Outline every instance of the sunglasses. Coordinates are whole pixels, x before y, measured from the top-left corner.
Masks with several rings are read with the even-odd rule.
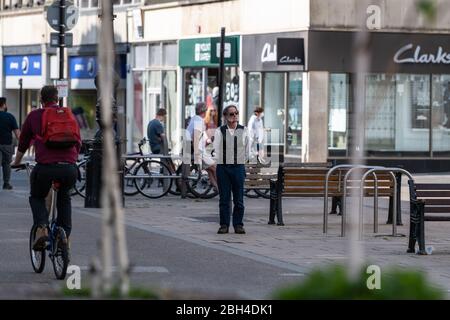
[[[238,116],[239,114],[239,112],[234,112],[236,113],[228,113],[228,116],[234,117],[232,116]]]

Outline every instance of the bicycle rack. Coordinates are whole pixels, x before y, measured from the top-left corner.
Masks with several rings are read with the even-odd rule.
[[[332,174],[333,173],[338,170],[346,168],[352,168],[356,166],[354,165],[339,165],[334,167],[329,170],[326,176],[325,183],[324,205],[323,220],[323,233],[327,234],[328,228],[328,196],[329,192],[328,191],[328,187],[329,179]],[[338,189],[339,191],[341,187],[340,183],[342,182],[339,175],[338,185]]]
[[[364,169],[370,169],[368,170],[377,169],[383,169],[386,167],[374,166],[356,165],[347,172],[344,178],[342,209],[341,230],[341,237],[345,237],[346,225],[347,216],[346,212],[347,188],[347,183],[348,179],[354,171]],[[374,190],[377,194],[378,184],[378,183],[376,179],[374,181]],[[374,197],[374,204],[378,204],[378,200],[377,197]],[[374,212],[377,212],[378,208],[378,206],[374,207]]]
[[[370,170],[363,175],[362,179],[361,186],[366,177],[373,171],[386,172],[390,173],[394,181],[394,189],[393,208],[393,212],[392,223],[393,227],[392,236],[395,237],[397,236],[397,215],[402,213],[397,212],[397,203],[398,199],[397,188],[397,180],[394,173],[400,173],[404,174],[408,176],[410,180],[414,180],[410,172],[400,168],[389,167],[391,168],[386,168],[379,170],[374,169]],[[360,197],[360,240],[362,237],[362,225],[361,227],[363,216],[363,195],[361,190]],[[376,224],[378,223],[378,220],[375,220]]]
[[[376,180],[376,173],[385,172],[390,173],[391,176],[394,182],[393,211],[393,216],[396,221],[397,213],[397,205],[396,207],[397,199],[397,181],[393,171],[386,168],[380,169],[382,168],[376,168],[368,171],[362,176],[360,184],[359,210],[359,239],[362,239],[363,227],[363,215],[364,187],[364,183],[366,178],[371,174],[373,174]],[[374,191],[374,233],[378,233],[378,187]],[[396,227],[396,222],[393,224],[393,232],[392,236],[396,236],[397,232]]]

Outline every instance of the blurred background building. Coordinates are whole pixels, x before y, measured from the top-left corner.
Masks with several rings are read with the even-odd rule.
[[[356,32],[360,30],[360,21],[372,17],[368,6],[376,4],[380,10],[380,29],[371,30],[370,52],[373,59],[366,77],[365,96],[365,117],[366,159],[371,163],[403,165],[413,171],[450,171],[450,30],[447,22],[450,17],[450,0],[436,0],[439,9],[432,23],[419,14],[413,0],[178,0],[116,0],[114,4],[116,18],[114,22],[117,56],[117,70],[122,80],[119,88],[118,103],[129,152],[136,148],[136,142],[146,134],[146,126],[160,107],[168,110],[167,128],[172,149],[180,139],[176,128],[182,128],[193,114],[195,102],[204,101],[212,107],[216,102],[218,74],[217,41],[221,26],[227,30],[225,85],[225,104],[238,104],[241,120],[245,124],[256,106],[265,108],[265,126],[274,133],[277,128],[280,135],[267,142],[279,146],[285,161],[323,162],[329,160],[348,162],[348,143],[352,135],[352,121],[355,52],[353,44]],[[23,118],[38,101],[38,88],[58,77],[58,58],[56,50],[49,45],[50,29],[46,21],[43,1],[0,0],[0,95],[7,96],[11,112]],[[70,93],[68,104],[86,119],[83,138],[90,138],[95,128],[95,93],[93,80],[97,71],[96,50],[99,24],[97,0],[74,0],[81,14],[74,30],[74,46],[67,50],[65,73],[70,80]],[[19,107],[19,79],[23,80],[23,107]]]

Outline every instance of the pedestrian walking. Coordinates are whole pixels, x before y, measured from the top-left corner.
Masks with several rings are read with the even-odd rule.
[[[3,97],[0,97],[0,163],[2,167],[3,177],[3,190],[9,190],[14,189],[10,183],[11,169],[11,162],[14,151],[12,132],[15,136],[19,140],[20,132],[17,122],[15,118],[11,113],[7,112],[7,99]]]
[[[260,107],[256,107],[254,110],[254,114],[250,117],[248,124],[249,137],[250,151],[250,158],[263,158],[263,152],[264,128],[263,118],[264,114],[264,109]]]
[[[240,234],[245,234],[243,219],[244,217],[244,193],[245,169],[245,164],[248,158],[248,133],[246,128],[238,123],[239,111],[235,105],[230,105],[223,110],[225,124],[217,129],[215,133],[214,140],[215,157],[217,165],[217,175],[219,195],[220,227],[217,234],[225,234],[229,232],[229,228],[231,221],[231,194],[233,197],[233,204],[232,221],[235,233]]]

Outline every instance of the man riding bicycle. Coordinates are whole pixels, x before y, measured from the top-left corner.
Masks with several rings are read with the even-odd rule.
[[[33,250],[43,250],[48,240],[48,233],[47,229],[49,214],[46,204],[46,198],[54,182],[58,183],[57,209],[58,213],[56,224],[65,230],[68,239],[71,231],[71,205],[70,190],[74,187],[78,174],[76,163],[81,146],[80,130],[69,108],[60,108],[58,104],[58,89],[53,86],[44,86],[41,90],[40,97],[43,108],[32,111],[27,117],[23,125],[16,157],[12,165],[18,167],[32,140],[34,141],[36,165],[33,170],[30,177],[30,195],[29,200],[33,216],[34,223],[37,227],[36,240],[33,245]],[[68,241],[64,244],[69,246]],[[59,138],[56,136],[59,131]]]

